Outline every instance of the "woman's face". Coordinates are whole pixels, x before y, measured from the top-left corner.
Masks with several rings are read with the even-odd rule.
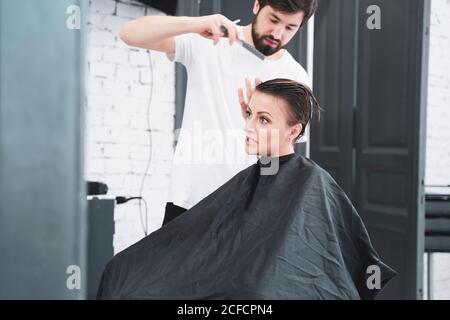
[[[282,99],[263,93],[255,91],[252,96],[248,105],[245,132],[246,130],[246,144],[245,148],[248,155],[270,156],[282,156],[294,152],[293,141],[300,133],[303,125],[299,124],[292,126],[288,125],[287,103]]]

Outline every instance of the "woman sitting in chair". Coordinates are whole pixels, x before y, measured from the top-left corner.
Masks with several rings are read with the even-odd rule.
[[[277,79],[258,84],[247,105],[240,94],[243,115],[246,119],[246,153],[260,156],[258,162],[242,171],[196,205],[155,232],[115,256],[105,269],[98,293],[98,299],[373,299],[396,273],[382,262],[372,246],[364,224],[347,196],[328,173],[312,161],[294,153],[294,144],[303,134],[314,112],[319,112],[320,108],[311,90],[303,85],[291,80]]]

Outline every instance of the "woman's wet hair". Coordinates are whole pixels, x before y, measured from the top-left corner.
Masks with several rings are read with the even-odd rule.
[[[299,123],[302,125],[302,131],[294,140],[296,143],[304,134],[307,126],[316,112],[320,117],[320,106],[311,89],[307,86],[295,81],[287,79],[273,79],[259,84],[255,89],[256,91],[270,95],[284,100],[288,106],[287,114],[288,116],[288,125],[293,126]]]

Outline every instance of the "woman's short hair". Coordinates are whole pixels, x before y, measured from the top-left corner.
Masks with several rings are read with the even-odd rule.
[[[311,120],[314,112],[320,115],[320,106],[312,91],[308,86],[292,80],[279,78],[267,81],[260,84],[254,89],[258,92],[264,93],[284,100],[288,106],[287,114],[288,116],[288,125],[293,126],[300,123],[302,126],[302,132],[293,140],[296,142],[304,135],[307,125]]]

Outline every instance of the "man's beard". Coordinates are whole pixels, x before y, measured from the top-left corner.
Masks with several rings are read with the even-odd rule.
[[[275,39],[270,35],[266,35],[262,36],[257,33],[256,28],[258,15],[256,15],[252,23],[252,38],[256,49],[266,56],[270,56],[282,49],[281,43],[280,41]],[[275,47],[269,45],[264,42],[265,39],[271,40],[278,43],[279,44]]]

